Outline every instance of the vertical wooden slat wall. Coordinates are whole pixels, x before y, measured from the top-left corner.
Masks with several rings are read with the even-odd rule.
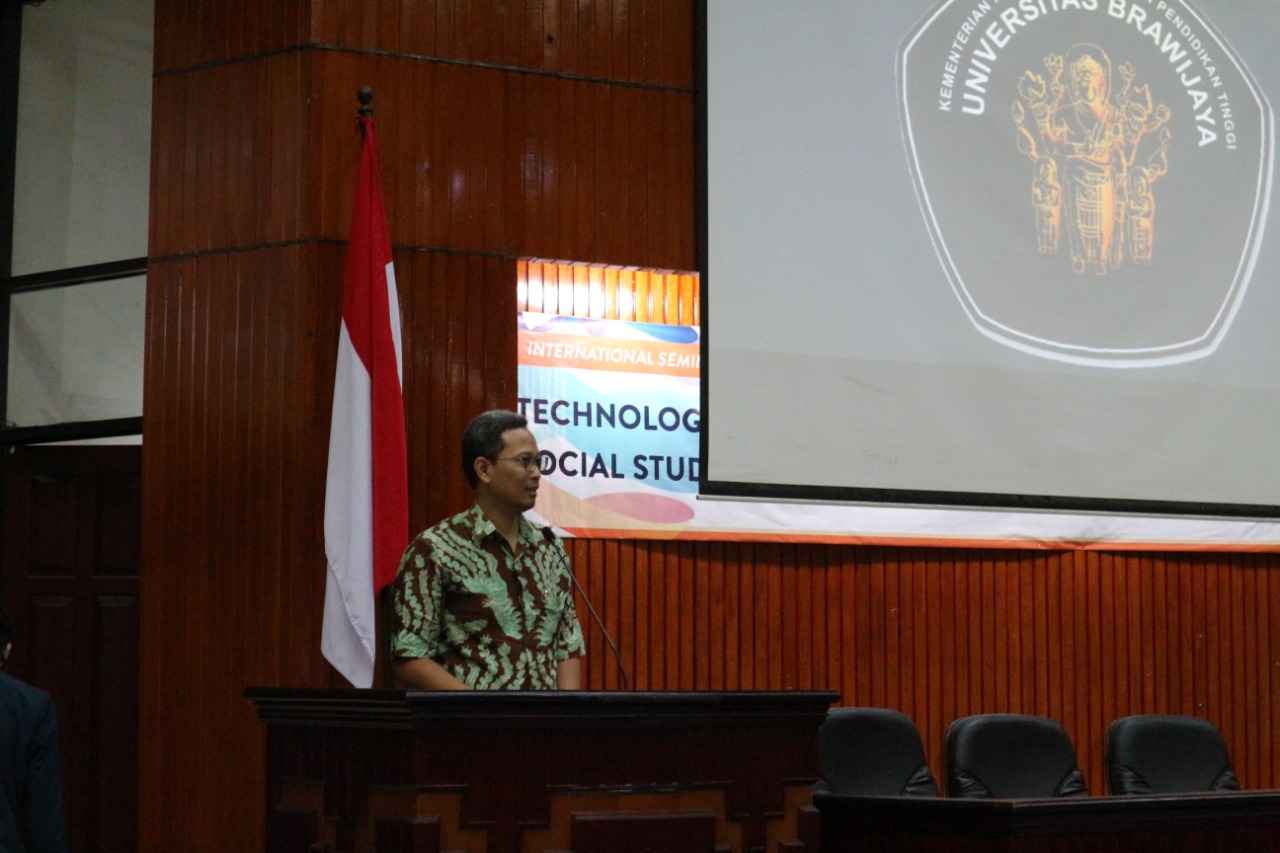
[[[140,850],[254,850],[261,846],[263,733],[241,692],[250,685],[339,686],[318,650],[325,564],[321,535],[324,470],[343,252],[354,180],[356,88],[372,85],[404,323],[413,527],[421,527],[463,506],[470,496],[455,467],[460,428],[480,409],[516,402],[514,311],[521,306],[701,322],[691,281],[638,271],[696,267],[693,16],[684,0],[434,0],[279,2],[157,0],[151,228],[145,411],[140,782]],[[633,686],[643,689],[838,689],[846,703],[897,706],[918,720],[938,772],[944,727],[954,716],[985,711],[1026,711],[1059,717],[1075,738],[1092,788],[1102,792],[1101,745],[1106,723],[1122,713],[1156,711],[1204,715],[1223,727],[1246,786],[1280,786],[1275,722],[1280,706],[1280,584],[1274,555],[986,551],[739,543],[582,540],[569,545],[591,595],[618,639]],[[549,282],[551,264],[528,264],[540,296],[516,292],[521,258],[569,259],[601,266]],[[593,633],[587,678],[594,689],[620,686],[604,643]]]

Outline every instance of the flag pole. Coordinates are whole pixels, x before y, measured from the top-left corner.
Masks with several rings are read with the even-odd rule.
[[[399,305],[372,118],[373,89],[366,86],[357,90],[360,152],[344,280],[330,436],[324,523],[327,576],[321,649],[326,659],[355,687],[370,687],[377,655],[377,599],[394,578],[408,530],[408,492]]]

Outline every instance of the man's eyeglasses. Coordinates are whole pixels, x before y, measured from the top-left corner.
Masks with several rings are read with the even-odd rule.
[[[512,461],[523,467],[526,472],[540,471],[541,464],[539,455],[523,455],[516,457],[496,457],[494,461]]]

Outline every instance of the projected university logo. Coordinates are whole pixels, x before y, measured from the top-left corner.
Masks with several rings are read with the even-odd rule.
[[[1110,367],[1155,366],[1205,357],[1217,348],[1240,310],[1263,234],[1272,170],[1273,129],[1270,108],[1245,66],[1203,16],[1179,0],[948,0],[937,5],[902,43],[898,71],[905,139],[917,192],[940,261],[971,322],[986,336],[1027,353],[1061,361]]]
[[[1094,44],[1075,45],[1066,55],[1052,53],[1043,61],[1049,77],[1027,70],[1018,82],[1019,99],[1013,102],[1013,120],[1019,132],[1018,147],[1034,164],[1031,194],[1037,247],[1041,253],[1058,254],[1065,223],[1073,272],[1104,275],[1109,267],[1121,267],[1127,250],[1134,263],[1147,264],[1152,260],[1155,231],[1154,181],[1168,172],[1169,108],[1162,104],[1154,107],[1148,85],[1133,86],[1137,70],[1126,62],[1118,69],[1124,85],[1113,94],[1111,61],[1106,52]],[[1142,144],[1155,130],[1160,132],[1156,146]]]

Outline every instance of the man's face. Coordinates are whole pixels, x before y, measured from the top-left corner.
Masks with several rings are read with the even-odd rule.
[[[538,463],[539,453],[535,438],[529,430],[521,428],[505,431],[502,436],[505,444],[495,460],[486,460],[479,473],[491,497],[503,505],[515,511],[522,512],[532,509],[535,503],[541,476]]]

